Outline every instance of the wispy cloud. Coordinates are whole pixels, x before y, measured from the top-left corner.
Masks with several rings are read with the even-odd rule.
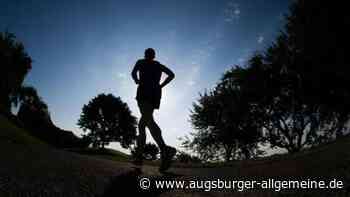
[[[250,55],[251,57],[252,52],[253,52],[251,48],[246,48],[244,49],[243,49],[239,56],[238,57],[238,58],[233,60],[233,62],[236,62],[237,64],[242,66],[246,64],[249,59]],[[229,69],[232,67],[230,64]]]
[[[280,13],[278,16],[278,18],[280,21],[284,21],[285,20],[285,16],[284,13]]]
[[[245,59],[243,58],[239,58],[238,57],[237,62],[240,64],[244,63]]]
[[[117,84],[122,88],[126,88],[129,84],[129,81],[126,74],[127,73],[121,72],[119,73],[118,73],[116,77],[113,78],[116,80],[117,80]]]
[[[187,85],[192,86],[193,86],[197,83],[193,80],[189,80],[187,83]]]
[[[126,79],[127,76],[126,73],[118,73],[117,76],[119,79],[124,79],[122,80]]]
[[[234,2],[235,1],[230,1],[227,5],[224,11],[225,17],[225,21],[231,23],[235,20],[239,19],[241,14],[240,4],[239,6],[239,4]]]
[[[188,86],[192,86],[196,85],[196,81],[198,77],[200,70],[200,65],[196,64],[193,64],[190,71],[188,75],[188,78],[186,83]]]
[[[257,40],[257,41],[259,44],[263,43],[264,39],[264,38],[265,37],[260,35]]]

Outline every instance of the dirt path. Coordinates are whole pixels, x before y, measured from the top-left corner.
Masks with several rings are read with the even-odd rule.
[[[311,196],[350,196],[348,183],[350,183],[350,136],[334,143],[301,153],[252,161],[239,161],[226,166],[204,167],[172,167],[167,174],[159,174],[157,166],[144,166],[141,171],[134,168],[130,163],[105,160],[54,149],[46,145],[34,143],[20,135],[14,126],[4,124],[0,124],[0,197],[71,197],[100,197],[119,196],[126,193],[130,196],[161,196],[165,197],[186,196]],[[241,179],[240,177],[248,178],[253,180],[267,177],[280,178],[307,177],[332,178],[336,177],[343,180],[345,184],[345,189],[335,191],[304,191],[304,193],[263,191],[264,192],[208,192],[198,191],[194,192],[187,190],[158,189],[142,190],[139,186],[139,179],[144,178],[149,178],[153,181],[158,180],[212,180],[216,178],[225,178],[224,180]]]
[[[157,166],[144,166],[141,172],[136,170],[131,164],[124,162],[117,162],[90,157],[53,149],[46,149],[8,142],[0,142],[1,158],[2,158],[0,170],[0,197],[15,196],[26,196],[30,197],[47,196],[75,196],[80,197],[89,196],[103,196],[103,197],[114,196],[126,192],[133,196],[195,196],[296,196],[295,193],[291,194],[272,192],[251,193],[233,192],[190,192],[186,190],[156,189],[146,191],[139,188],[139,182],[140,178],[146,177],[152,180],[213,180],[214,178],[226,177],[226,180],[231,180],[241,176],[250,178],[267,177],[318,176],[322,177],[337,176],[345,177],[349,182],[350,168],[350,153],[347,151],[336,151],[339,147],[345,145],[334,144],[327,148],[284,158],[256,161],[246,161],[233,163],[228,166],[205,168],[171,168],[168,174],[159,174]],[[321,193],[310,192],[302,195],[307,196],[334,196],[329,193]]]
[[[153,180],[184,180],[188,181],[199,180],[203,181],[220,179],[229,181],[236,180],[267,180],[270,178],[277,180],[322,180],[326,181],[335,179],[343,181],[343,189],[334,190],[304,190],[300,191],[292,190],[278,192],[271,190],[266,190],[241,192],[228,190],[225,192],[203,192],[204,188],[200,191],[193,192],[193,190],[180,189],[176,190],[163,190],[160,196],[166,197],[169,196],[213,196],[217,197],[224,196],[328,196],[350,196],[350,151],[348,151],[350,146],[350,137],[347,137],[330,144],[293,155],[287,155],[265,159],[235,162],[225,166],[207,167],[181,168],[174,168],[170,169],[168,174],[163,175],[158,172],[156,167],[152,166],[147,166],[143,167],[143,173],[138,177],[149,177]]]

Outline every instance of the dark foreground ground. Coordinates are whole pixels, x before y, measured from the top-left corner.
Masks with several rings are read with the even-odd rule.
[[[157,166],[147,165],[140,170],[133,167],[130,163],[107,160],[54,149],[39,141],[27,135],[25,131],[16,127],[0,115],[0,197],[39,197],[43,196],[52,197],[60,196],[64,197],[74,196],[78,197],[133,196],[194,196],[272,196],[350,196],[348,183],[350,183],[350,153],[349,149],[350,141],[349,137],[324,146],[297,154],[262,159],[237,162],[226,165],[201,167],[197,166],[187,167],[174,167],[166,174],[160,174],[157,170]],[[277,192],[270,190],[264,190],[240,192],[236,190],[216,191],[206,192],[202,190],[196,191],[191,191],[187,189],[155,189],[154,186],[147,190],[142,190],[139,186],[140,178],[149,178],[154,185],[154,180],[215,180],[219,178],[223,180],[259,180],[274,178],[279,180],[298,179],[317,179],[324,180],[336,178],[344,182],[343,189],[333,190],[304,190],[300,191],[292,190]]]

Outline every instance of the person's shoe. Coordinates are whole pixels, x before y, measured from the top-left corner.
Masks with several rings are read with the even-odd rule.
[[[164,172],[169,169],[171,164],[172,160],[174,157],[176,153],[176,149],[172,147],[168,146],[167,146],[165,151],[161,155],[161,166],[159,167],[159,171],[162,172]]]

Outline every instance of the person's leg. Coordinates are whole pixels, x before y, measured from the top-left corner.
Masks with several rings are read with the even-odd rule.
[[[146,142],[146,130],[145,132],[146,125],[146,121],[143,114],[144,114],[144,110],[142,105],[140,104],[139,103],[139,108],[141,113],[141,117],[138,124],[138,130],[139,132],[136,141],[137,145],[135,155],[135,159],[134,164],[138,165],[142,165],[143,161],[143,155],[144,149]]]
[[[144,148],[144,147],[146,143],[146,133],[145,129],[146,125],[144,118],[141,116],[138,126],[139,136],[138,134],[137,141],[137,154],[141,154],[140,156],[142,155]]]
[[[154,120],[153,116],[154,108],[150,105],[152,104],[144,103],[142,115],[144,121],[146,126],[148,127],[153,138],[157,144],[161,151],[165,149],[166,145],[162,136],[162,134],[161,130],[157,124]]]
[[[148,105],[146,109],[147,109],[147,116],[144,117],[147,117],[147,124],[146,124],[150,131],[153,138],[156,142],[157,143],[159,148],[160,148],[161,160],[161,164],[159,168],[159,172],[164,172],[170,167],[172,160],[174,157],[176,153],[176,149],[172,147],[166,145],[163,139],[161,130],[157,124],[154,120],[153,115],[154,110],[153,106],[149,105]]]
[[[162,133],[160,128],[159,127],[153,119],[152,117],[152,121],[151,119],[149,126],[150,132],[153,138],[156,142],[162,152],[165,149],[166,145],[163,138],[161,133]]]
[[[170,166],[171,164],[171,160],[172,160],[176,153],[176,149],[172,147],[166,145],[163,139],[161,130],[157,124],[154,120],[153,115],[154,109],[152,105],[147,103],[140,103],[139,105],[142,116],[140,120],[141,126],[139,129],[141,128],[148,127],[153,138],[156,142],[161,152],[161,158],[162,162],[159,171],[162,172],[166,171]]]

